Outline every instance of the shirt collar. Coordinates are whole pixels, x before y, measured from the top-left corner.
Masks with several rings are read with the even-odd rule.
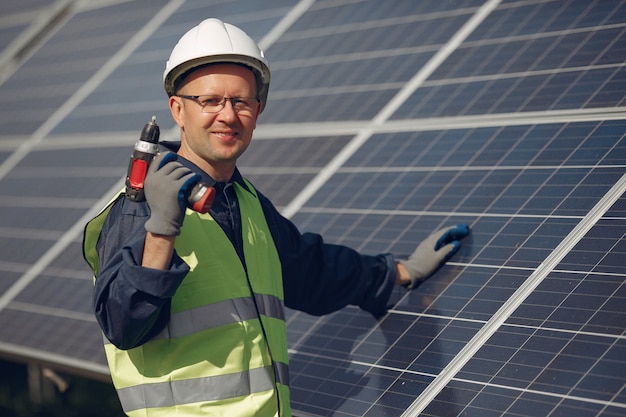
[[[191,170],[195,173],[199,174],[202,178],[201,180],[210,186],[214,186],[218,182],[192,162],[179,155],[178,156],[177,160],[183,165]],[[239,184],[242,188],[251,193],[252,193],[236,166],[232,178],[223,184],[224,186],[235,183]],[[160,143],[161,147],[168,151],[176,153],[180,147],[180,141],[161,141]]]

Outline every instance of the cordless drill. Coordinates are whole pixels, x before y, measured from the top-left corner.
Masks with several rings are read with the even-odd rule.
[[[135,144],[129,163],[126,179],[126,188],[125,195],[130,201],[140,202],[145,200],[144,189],[144,184],[149,165],[158,152],[158,145],[160,133],[159,127],[156,123],[156,118],[154,115],[150,122],[146,123],[141,132],[140,138]],[[207,213],[212,205],[215,194],[214,188],[209,186],[203,182],[199,182],[192,189],[188,196],[188,207],[200,213]]]

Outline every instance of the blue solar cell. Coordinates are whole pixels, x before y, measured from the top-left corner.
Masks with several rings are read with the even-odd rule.
[[[39,258],[45,254],[52,244],[52,242],[42,240],[28,239],[14,238],[9,241],[2,242],[0,254],[0,262],[4,262],[8,265],[19,260],[19,264],[21,264],[25,272],[27,266],[34,264]],[[11,225],[15,228],[16,224]]]
[[[590,106],[595,96],[605,107],[616,106],[623,102],[623,95],[614,90],[604,91],[600,97],[596,92],[615,69],[589,71],[585,73],[570,73],[563,75],[549,76],[543,75],[529,76],[521,80],[508,78],[491,80],[486,82],[478,81],[473,94],[464,93],[465,86],[445,85],[419,91],[409,101],[412,105],[402,107],[393,118],[403,118],[502,113],[559,109],[585,108]],[[419,104],[427,102],[432,105],[426,107]],[[570,88],[574,83],[581,88]]]
[[[547,42],[546,49],[540,53],[539,57],[529,69],[536,70],[552,70],[556,68],[560,68],[565,66],[572,54],[585,39],[589,35],[586,31],[581,33],[573,33],[566,36],[561,36],[555,35],[541,39]],[[567,76],[567,73],[563,74],[556,73],[555,76],[562,77]]]
[[[76,204],[71,208],[64,204],[59,204],[57,199],[46,200],[41,197],[34,197],[39,200],[39,204],[29,203],[28,198],[25,202],[20,196],[3,195],[2,200],[6,203],[0,207],[0,228],[23,230],[27,232],[40,230],[41,242],[34,238],[32,244],[39,244],[48,239],[52,240],[60,238],[60,234],[72,225],[88,204],[93,204],[93,201],[85,200],[83,207]],[[27,256],[29,262],[33,262],[29,252],[19,248],[16,243],[10,240],[16,237],[8,233],[6,239],[2,243],[4,247],[23,253]],[[0,256],[8,255],[7,252],[0,251]],[[22,259],[21,255],[14,260]],[[50,222],[50,218],[54,218],[54,222]],[[52,206],[55,202],[59,206]],[[30,233],[23,233],[29,236]]]
[[[55,346],[55,353],[68,358],[81,358],[87,361],[97,363],[103,363],[102,342],[102,337],[95,322],[91,322],[55,316],[41,312],[37,313],[17,310],[12,308],[4,308],[0,314],[0,325],[3,329],[3,342],[37,351],[48,345]],[[46,332],[40,330],[42,321],[55,330],[54,332]],[[74,343],[77,339],[81,343]]]
[[[92,300],[93,284],[86,274],[83,279],[65,278],[50,276],[43,276],[33,281],[29,287],[15,298],[16,301],[34,304],[42,307],[46,307],[83,313],[93,320],[92,313]],[[67,296],[68,292],[74,295],[69,298]]]
[[[381,109],[393,96],[397,92],[395,88],[382,91],[354,92],[347,92],[343,94],[330,94],[318,96],[298,97],[293,98],[287,97],[272,101],[268,105],[267,112],[263,113],[262,119],[263,123],[284,123],[288,121],[297,122],[331,121],[348,120],[368,120],[375,116]],[[271,96],[268,101],[272,100]]]
[[[22,274],[23,270],[24,272],[28,266],[24,264],[22,271],[16,270],[18,271],[4,271],[0,276],[0,290],[3,294],[12,286],[13,286],[18,279]]]
[[[3,51],[11,45],[16,39],[20,34],[28,28],[27,22],[22,24],[17,24],[13,26],[7,27],[0,27],[0,51]],[[3,12],[7,12],[5,8],[7,6],[3,3]]]

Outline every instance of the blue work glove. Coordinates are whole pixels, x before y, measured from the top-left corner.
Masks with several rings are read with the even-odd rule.
[[[408,259],[398,261],[408,270],[411,281],[407,288],[414,288],[429,277],[436,271],[457,252],[461,245],[459,241],[470,233],[470,229],[468,225],[464,224],[460,224],[455,226],[445,228],[433,233],[422,242],[418,246]]]
[[[157,155],[149,166],[144,185],[145,198],[150,208],[151,214],[145,225],[145,229],[149,232],[161,235],[174,236],[179,235],[187,205],[187,195],[192,187],[202,178],[177,161],[177,155],[171,152],[166,152]]]

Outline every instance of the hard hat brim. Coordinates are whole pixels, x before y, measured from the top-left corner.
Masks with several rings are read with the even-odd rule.
[[[270,74],[269,69],[262,63],[249,57],[243,57],[239,55],[229,54],[218,56],[213,56],[203,57],[188,61],[181,64],[169,71],[165,78],[164,83],[165,90],[168,96],[175,95],[180,83],[192,72],[208,65],[222,63],[238,64],[246,67],[252,71],[258,84],[257,89],[260,100],[265,103],[267,99],[268,90],[270,79]]]

